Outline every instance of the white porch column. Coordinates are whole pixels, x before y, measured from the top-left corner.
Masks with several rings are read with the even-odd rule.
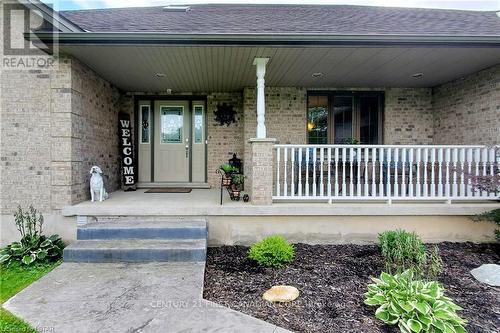
[[[256,100],[257,108],[257,138],[260,139],[266,138],[265,115],[265,81],[266,65],[270,58],[255,58],[253,63],[256,67],[257,85],[257,102]]]

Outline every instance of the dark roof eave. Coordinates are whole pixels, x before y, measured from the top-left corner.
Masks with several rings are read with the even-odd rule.
[[[157,33],[144,33],[136,32],[132,33],[114,32],[79,32],[54,34],[50,32],[26,33],[26,38],[33,41],[41,41],[45,43],[51,43],[56,42],[62,45],[236,45],[303,46],[325,45],[329,46],[435,46],[478,47],[500,47],[500,35],[463,36],[457,35],[347,35],[315,34],[179,34]]]

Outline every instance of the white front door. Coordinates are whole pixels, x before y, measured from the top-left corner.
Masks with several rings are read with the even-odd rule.
[[[155,125],[154,164],[154,182],[190,182],[190,164],[191,152],[190,135],[191,131],[189,102],[185,101],[155,101]]]

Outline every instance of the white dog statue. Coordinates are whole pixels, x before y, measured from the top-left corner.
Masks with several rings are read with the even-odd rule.
[[[105,189],[102,174],[103,173],[100,167],[96,166],[93,166],[90,171],[91,176],[90,181],[90,187],[91,201],[94,202],[96,198],[97,197],[98,197],[100,202],[108,198],[108,194]]]

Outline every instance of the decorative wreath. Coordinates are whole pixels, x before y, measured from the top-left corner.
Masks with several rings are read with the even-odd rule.
[[[236,116],[236,111],[234,110],[232,105],[228,105],[227,103],[223,103],[222,105],[217,105],[217,109],[218,110],[214,111],[215,117],[215,121],[219,123],[220,126],[223,126],[224,124],[228,126],[232,123],[236,123],[235,114]]]

